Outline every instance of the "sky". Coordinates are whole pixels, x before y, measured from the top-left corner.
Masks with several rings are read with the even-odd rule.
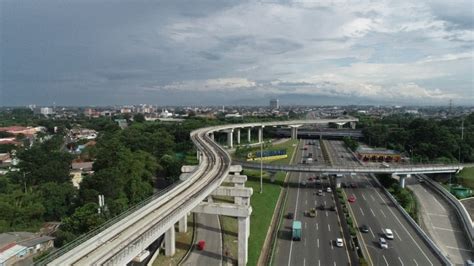
[[[27,105],[102,105],[125,104],[188,105],[267,105],[270,98],[279,98],[281,104],[349,104],[448,105],[450,100],[456,105],[474,105],[474,0],[403,0],[385,1],[347,0],[249,1],[207,0],[189,1],[113,0],[0,0],[0,106]]]

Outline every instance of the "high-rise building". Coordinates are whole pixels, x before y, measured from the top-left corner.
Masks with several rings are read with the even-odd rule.
[[[277,99],[271,99],[270,102],[270,108],[273,109],[279,109],[279,100]]]

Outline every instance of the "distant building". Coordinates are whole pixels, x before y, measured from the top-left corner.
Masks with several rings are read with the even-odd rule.
[[[165,108],[160,114],[159,116],[162,118],[168,118],[173,116],[173,113],[168,112]]]
[[[47,116],[45,115],[50,115],[54,114],[54,112],[53,108],[49,107],[41,107],[40,110],[40,114],[44,115]]]
[[[53,248],[54,242],[53,243],[54,238],[49,236],[39,236],[32,233],[22,232],[11,232],[9,233],[4,233],[0,234],[0,265],[4,266],[15,265],[28,265],[32,263],[31,258],[36,255],[51,248]]]
[[[279,109],[279,100],[277,99],[271,99],[270,102],[270,108],[273,109]]]
[[[227,114],[226,113],[225,118],[240,118],[244,117],[242,115],[238,113],[233,113],[235,114]]]
[[[128,127],[128,123],[126,119],[115,119],[115,122],[117,122],[120,128],[123,129],[127,127]]]

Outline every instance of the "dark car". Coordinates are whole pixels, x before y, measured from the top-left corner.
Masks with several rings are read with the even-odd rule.
[[[369,232],[369,227],[366,225],[362,225],[360,229],[362,231],[360,232],[367,233]]]
[[[331,211],[336,211],[336,208],[333,204],[330,208]]]
[[[292,212],[288,212],[287,217],[287,219],[294,219],[294,214]]]
[[[319,207],[320,210],[325,210],[325,205],[323,204],[322,203]]]
[[[357,184],[355,183],[351,183],[350,186],[352,188],[357,188]]]

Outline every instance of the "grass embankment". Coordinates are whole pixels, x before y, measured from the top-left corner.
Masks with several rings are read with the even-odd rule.
[[[295,149],[299,140],[289,140],[279,144],[274,145],[270,143],[271,144],[265,144],[264,151],[283,150],[287,149],[287,158],[280,159],[271,161],[269,160],[265,160],[264,163],[285,164],[289,164],[292,157],[296,149]],[[236,151],[234,155],[236,159],[241,160],[247,160],[247,153],[254,153],[260,151],[260,145],[255,147],[247,148],[241,148],[239,147]],[[259,164],[260,160],[255,160],[254,162]]]
[[[458,183],[464,186],[474,190],[474,167],[467,167],[469,168],[465,168],[457,175]]]
[[[192,243],[192,238],[194,227],[193,228],[194,219],[194,215],[188,215],[188,229],[186,233],[182,233],[176,232],[176,252],[174,256],[168,257],[164,255],[164,249],[161,249],[159,254],[153,262],[152,266],[162,266],[177,265],[191,247]]]

